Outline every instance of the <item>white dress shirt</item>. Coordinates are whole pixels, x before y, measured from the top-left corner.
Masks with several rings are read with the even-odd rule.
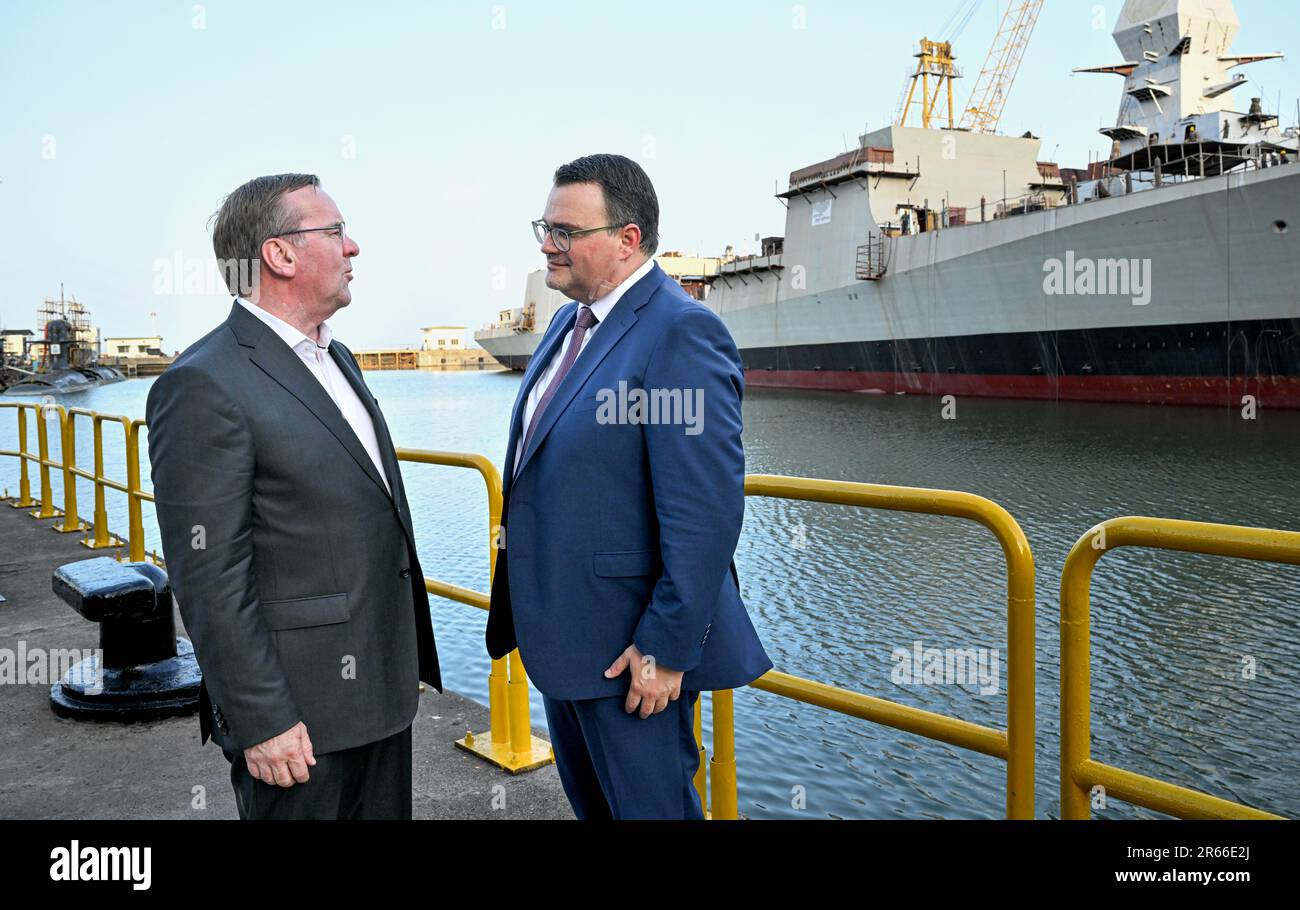
[[[352,386],[328,350],[332,337],[332,329],[323,321],[318,328],[319,341],[314,341],[298,329],[264,309],[241,298],[236,298],[241,305],[265,324],[294,351],[333,401],[370,457],[380,477],[391,494],[391,488],[383,466],[373,421]]]
[[[524,440],[534,412],[559,368],[576,327],[568,331],[536,383],[530,391],[525,407],[516,451],[514,467],[518,471],[524,452]],[[597,331],[626,291],[648,274],[655,264],[653,258],[649,258],[640,267],[608,294],[592,303],[590,307],[598,322],[585,332],[578,354],[578,359]]]

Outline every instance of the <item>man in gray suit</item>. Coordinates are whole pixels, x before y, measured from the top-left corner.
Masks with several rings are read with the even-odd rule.
[[[420,679],[442,691],[429,608],[395,449],[382,415],[349,350],[333,338],[325,320],[351,301],[352,259],[360,253],[335,204],[312,175],[287,174],[253,179],[228,196],[216,217],[213,246],[235,300],[226,321],[186,350],[154,384],[148,397],[149,449],[162,544],[173,589],[204,676],[200,697],[201,743],[212,737],[230,761],[240,818],[411,818],[411,734]]]

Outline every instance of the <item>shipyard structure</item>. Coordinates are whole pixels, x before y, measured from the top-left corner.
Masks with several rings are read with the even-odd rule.
[[[1247,79],[1238,70],[1282,55],[1233,53],[1239,22],[1231,0],[1127,0],[1114,31],[1120,60],[1080,70],[1122,82],[1117,120],[1103,129],[1110,153],[1074,170],[1042,159],[1040,138],[997,133],[1003,105],[1045,0],[1015,0],[960,117],[952,95],[961,73],[950,45],[924,40],[895,124],[863,135],[851,151],[793,171],[777,198],[784,207],[785,235],[764,240],[761,256],[723,258],[701,301],[725,320],[740,350],[750,385],[898,394],[961,395],[1150,403],[1300,407],[1300,206],[1297,132],[1255,98],[1240,106],[1234,98]],[[508,339],[512,366],[523,364],[540,336],[533,330]],[[479,333],[480,343],[494,354],[498,340]]]
[[[89,309],[72,297],[65,297],[61,287],[59,299],[45,298],[37,311],[37,328],[35,332],[28,330],[4,330],[0,338],[0,393],[16,396],[51,396],[78,392],[123,379],[124,373],[100,359],[100,330],[93,325]]]

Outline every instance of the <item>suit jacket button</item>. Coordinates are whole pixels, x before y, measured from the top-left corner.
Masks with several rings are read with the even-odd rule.
[[[410,570],[407,568],[403,568],[399,573],[400,577],[404,579],[409,578],[411,574]]]

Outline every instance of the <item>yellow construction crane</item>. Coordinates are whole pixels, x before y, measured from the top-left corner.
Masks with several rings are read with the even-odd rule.
[[[951,43],[921,39],[921,52],[915,55],[918,60],[916,71],[909,77],[910,83],[896,125],[906,126],[909,114],[914,103],[919,103],[921,114],[921,126],[926,129],[931,128],[933,120],[940,116],[940,95],[946,91],[947,128],[954,128],[953,81],[961,75],[955,66]],[[920,98],[916,99],[918,84],[921,90]],[[931,90],[931,78],[935,81]]]
[[[1011,0],[992,47],[962,117],[961,128],[984,133],[996,133],[999,121],[1045,0]]]

